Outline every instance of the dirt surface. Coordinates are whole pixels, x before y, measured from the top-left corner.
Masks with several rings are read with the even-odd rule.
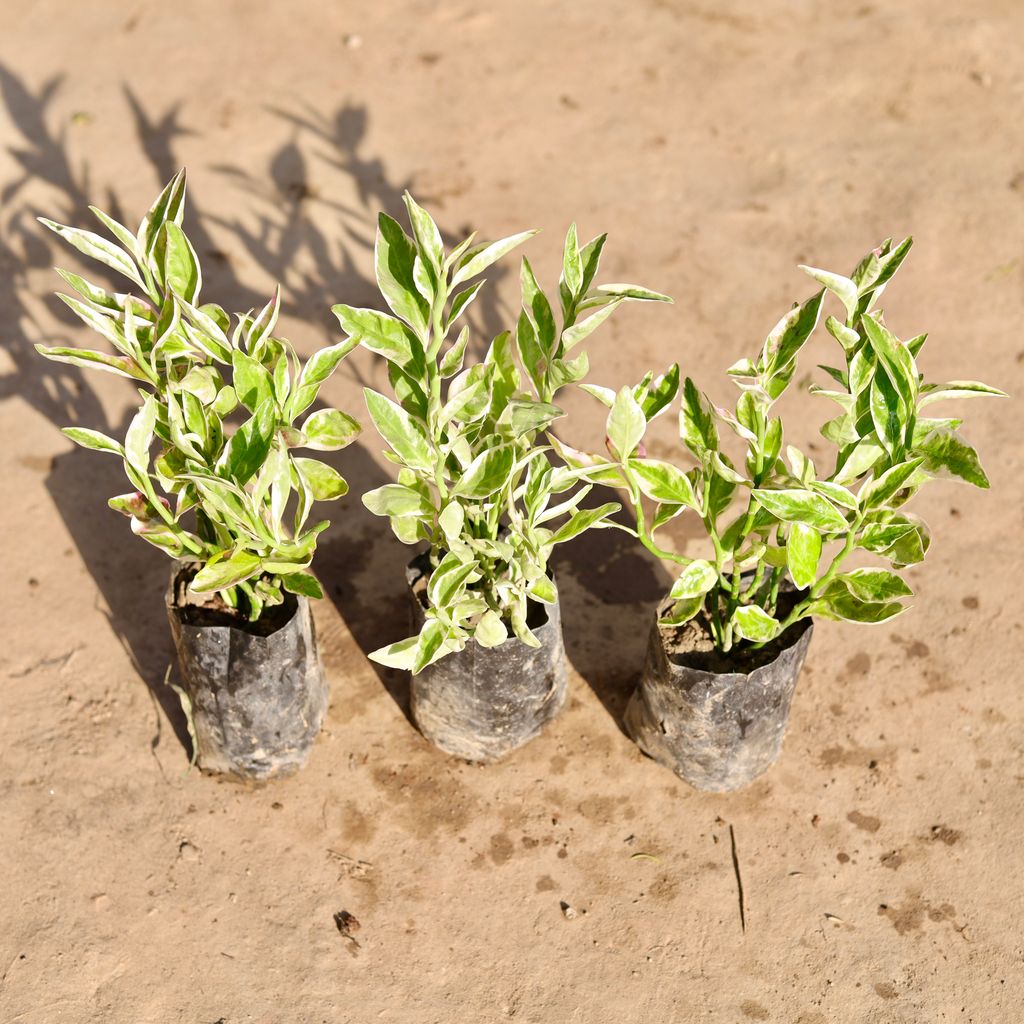
[[[710,615],[706,608],[680,626],[658,625],[662,645],[670,662],[674,664],[700,670],[725,674],[738,672],[749,673],[775,660],[787,648],[797,643],[810,624],[810,619],[799,620],[779,636],[760,647],[741,640],[725,655],[715,649]],[[798,593],[790,588],[782,588],[774,615],[782,621],[791,613],[799,598]],[[658,607],[658,617],[663,620],[669,616],[675,603],[671,598],[665,598]]]
[[[279,277],[287,290],[286,332],[304,354],[336,338],[329,302],[374,303],[369,252],[376,209],[398,210],[404,186],[433,208],[448,237],[475,226],[491,238],[530,226],[546,229],[527,251],[550,284],[568,219],[587,237],[610,230],[605,280],[636,280],[675,295],[675,308],[627,309],[591,346],[594,382],[615,384],[676,359],[720,401],[731,393],[723,368],[752,350],[791,301],[811,293],[796,262],[846,270],[881,237],[914,232],[918,247],[887,296],[888,323],[903,336],[932,331],[921,362],[933,380],[977,376],[1024,395],[1024,151],[1024,9],[1017,0],[833,4],[805,2],[467,3],[39,3],[5,4],[0,79],[0,423],[4,485],[0,748],[0,1020],[13,1024],[225,1024],[293,1022],[719,1022],[993,1024],[1019,1019],[1023,990],[1021,842],[1024,813],[1019,581],[1024,469],[1015,402],[967,404],[968,434],[985,456],[991,492],[940,483],[916,501],[937,536],[927,563],[908,574],[918,600],[909,614],[881,627],[818,625],[781,763],[746,792],[701,796],[641,755],[618,727],[668,575],[616,530],[582,538],[557,564],[572,668],[570,708],[544,735],[501,766],[472,768],[433,751],[406,720],[404,679],[375,669],[362,653],[405,634],[405,550],[359,504],[358,495],[387,476],[372,439],[338,454],[353,495],[331,510],[318,568],[331,594],[315,611],[334,697],[326,729],[304,774],[254,791],[189,774],[175,697],[161,686],[172,652],[162,604],[169,564],[104,503],[127,488],[115,459],[75,449],[56,432],[65,423],[121,431],[133,394],[127,382],[47,364],[30,350],[35,341],[93,342],[52,300],[52,264],[81,267],[33,222],[36,212],[84,225],[89,201],[133,221],[181,163],[192,175],[190,230],[206,266],[205,294],[234,309],[256,305]],[[384,382],[382,367],[358,354],[330,384],[324,398],[360,415],[359,385]],[[808,395],[794,397],[789,441],[810,446],[826,411]],[[514,268],[480,309],[487,330],[512,320]],[[601,411],[581,396],[574,431],[598,433]],[[673,538],[688,554],[700,551],[697,531],[684,520]],[[662,420],[651,453],[672,454],[672,424]],[[730,830],[745,897],[742,929]]]

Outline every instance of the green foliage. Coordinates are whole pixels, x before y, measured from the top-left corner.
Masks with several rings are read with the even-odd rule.
[[[321,597],[319,584],[308,570],[324,521],[308,522],[312,501],[338,498],[348,490],[345,481],[326,463],[294,454],[296,449],[338,450],[353,442],[361,427],[339,410],[322,409],[302,418],[323,384],[355,342],[320,350],[303,367],[291,345],[274,335],[280,300],[279,291],[261,311],[237,315],[233,331],[229,316],[215,303],[200,305],[202,274],[195,250],[181,227],[185,210],[185,176],[183,170],[167,185],[134,234],[99,210],[93,211],[118,244],[93,233],[42,221],[76,248],[130,280],[130,293],[112,293],[64,270],[58,273],[81,297],[60,296],[73,311],[116,350],[116,355],[75,348],[38,348],[48,358],[116,373],[141,384],[142,405],[129,426],[123,444],[92,430],[70,427],[63,432],[79,445],[122,457],[133,492],[110,499],[109,505],[130,518],[132,531],[170,554],[202,563],[190,587],[194,592],[219,592],[227,603],[257,620],[264,607],[282,602],[284,591]]]
[[[802,268],[825,288],[792,308],[769,334],[756,359],[742,359],[727,371],[741,391],[733,411],[716,408],[687,377],[680,388],[677,366],[656,382],[649,373],[639,385],[615,393],[595,386],[585,388],[608,405],[608,457],[557,446],[566,463],[589,480],[622,488],[636,514],[636,533],[651,551],[684,567],[671,593],[674,603],[665,622],[681,624],[705,609],[717,647],[725,652],[742,639],[756,646],[770,641],[795,622],[810,615],[860,622],[881,622],[902,611],[911,589],[895,571],[924,559],[931,539],[926,524],[902,510],[921,485],[936,477],[953,477],[984,488],[990,485],[975,451],[958,432],[960,420],[928,419],[922,412],[939,399],[1004,395],[999,390],[977,382],[925,383],[915,361],[927,337],[922,335],[905,342],[896,337],[873,306],[911,249],[910,238],[895,246],[888,240],[862,260],[850,277],[808,267]],[[809,390],[833,402],[839,411],[820,431],[835,448],[834,468],[823,476],[809,456],[790,446],[783,451],[783,424],[774,407],[794,378],[801,353],[819,323],[826,290],[838,297],[846,317],[827,316],[824,328],[840,344],[843,366],[822,366],[830,383]],[[641,444],[648,422],[676,397],[680,396],[680,437],[693,462],[687,469],[643,456]],[[690,561],[657,546],[656,531],[689,508],[701,516],[713,550],[713,558]],[[843,570],[845,561],[857,550],[882,557],[893,567]],[[793,611],[779,618],[779,590],[786,576],[800,593]],[[742,467],[725,454],[723,436],[736,434],[745,450]]]
[[[579,247],[574,225],[566,237],[559,291],[560,320],[525,258],[521,265],[522,308],[514,329],[495,336],[481,361],[468,360],[470,330],[456,325],[485,282],[471,280],[535,233],[528,231],[482,246],[471,236],[447,253],[433,219],[406,194],[411,235],[387,215],[380,215],[376,246],[376,279],[391,314],[339,304],[332,307],[351,344],[359,344],[386,359],[393,398],[367,388],[365,395],[369,415],[399,469],[396,481],[366,493],[362,501],[375,514],[388,517],[395,535],[406,544],[429,544],[430,567],[425,624],[419,634],[370,655],[381,663],[415,672],[473,640],[484,647],[498,646],[512,635],[535,647],[539,642],[528,626],[530,602],[553,603],[558,597],[547,566],[553,548],[590,528],[608,526],[618,503],[580,509],[591,485],[580,485],[580,473],[557,464],[543,435],[564,412],[554,401],[561,388],[580,382],[589,369],[586,354],[568,355],[625,300],[665,300],[665,296],[631,285],[593,286],[605,236]]]

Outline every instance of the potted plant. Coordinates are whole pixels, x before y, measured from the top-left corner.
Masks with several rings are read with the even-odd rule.
[[[77,444],[121,457],[132,491],[110,499],[109,506],[130,518],[131,530],[175,559],[166,603],[184,680],[184,702],[194,736],[194,755],[203,770],[262,780],[303,765],[319,729],[328,701],[307,599],[323,596],[309,568],[324,521],[309,522],[311,503],[341,497],[348,485],[332,467],[295,450],[331,451],[349,445],[360,429],[354,419],[333,408],[307,413],[323,383],[355,343],[344,343],[317,351],[303,366],[289,343],[274,336],[280,301],[279,291],[261,311],[238,316],[234,328],[221,306],[200,303],[202,275],[196,254],[181,226],[185,209],[185,174],[181,171],[164,189],[135,234],[100,211],[93,210],[118,243],[96,234],[42,220],[73,246],[131,281],[130,292],[111,292],[67,271],[57,271],[79,295],[59,297],[114,348],[114,353],[73,348],[38,348],[47,358],[115,373],[138,383],[142,402],[122,441],[79,426],[63,430]]]
[[[586,353],[569,353],[624,301],[665,299],[656,293],[629,285],[594,286],[605,235],[580,248],[574,226],[567,234],[560,285],[561,326],[525,258],[521,264],[522,309],[515,330],[493,338],[482,361],[468,362],[470,328],[455,326],[485,283],[478,275],[533,234],[530,230],[484,246],[471,236],[447,253],[434,221],[406,194],[412,237],[394,220],[381,214],[376,242],[376,277],[391,314],[337,304],[333,309],[349,339],[386,358],[394,399],[366,388],[368,414],[388,447],[387,457],[399,467],[397,481],[366,493],[362,501],[373,513],[387,517],[402,543],[425,546],[407,567],[415,634],[369,655],[381,664],[412,671],[411,702],[413,717],[425,736],[445,751],[473,761],[493,761],[530,740],[564,704],[567,678],[557,588],[548,563],[553,548],[590,528],[607,526],[619,503],[580,508],[591,486],[579,486],[580,473],[552,463],[544,432],[563,412],[553,401],[562,387],[580,381],[589,369]]]
[[[897,571],[923,560],[931,539],[927,525],[905,507],[919,488],[934,478],[953,477],[984,488],[989,485],[976,453],[959,433],[960,419],[932,418],[930,405],[943,399],[1004,394],[977,381],[925,384],[915,362],[927,336],[901,342],[872,307],[911,249],[910,238],[893,247],[890,240],[866,256],[849,277],[804,267],[825,288],[786,314],[769,334],[757,358],[740,360],[727,371],[741,391],[733,411],[713,406],[688,377],[681,388],[680,436],[692,460],[687,468],[645,456],[640,445],[649,419],[650,374],[639,386],[615,392],[583,385],[610,407],[607,423],[609,458],[558,446],[568,465],[589,469],[588,479],[622,488],[636,516],[636,535],[653,554],[679,564],[681,572],[657,613],[641,681],[626,711],[626,728],[644,751],[698,788],[716,791],[739,788],[769,768],[779,754],[795,685],[811,638],[813,617],[865,623],[883,622],[900,613],[913,592]],[[837,404],[839,412],[820,431],[835,449],[834,464],[784,445],[783,424],[774,407],[794,379],[801,350],[817,325],[826,289],[842,301],[845,317],[827,316],[825,328],[841,347],[843,366],[822,366],[831,383],[809,389]],[[687,559],[658,545],[657,530],[689,508],[701,518],[711,547],[706,557]],[[725,428],[739,438],[744,458],[735,461],[726,453]],[[877,555],[886,565],[852,564],[852,555]],[[675,366],[666,379],[679,380]]]

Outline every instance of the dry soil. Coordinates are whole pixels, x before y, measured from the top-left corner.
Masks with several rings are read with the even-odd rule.
[[[641,755],[618,726],[668,574],[616,530],[587,536],[558,559],[573,691],[564,717],[504,765],[473,768],[430,749],[405,718],[406,682],[374,668],[363,652],[403,635],[405,550],[358,503],[388,472],[371,437],[338,456],[353,494],[331,513],[318,567],[331,595],[315,609],[334,697],[324,733],[302,775],[252,791],[190,773],[178,710],[163,682],[172,655],[161,601],[169,565],[104,504],[126,488],[116,460],[73,448],[56,430],[67,423],[122,430],[133,396],[127,382],[44,363],[33,342],[92,342],[52,297],[52,265],[81,266],[33,221],[37,213],[84,225],[89,201],[134,221],[179,164],[192,176],[189,227],[206,266],[206,296],[245,310],[284,282],[287,333],[304,354],[338,338],[329,303],[374,304],[370,254],[376,210],[399,211],[406,186],[435,212],[449,240],[471,227],[493,237],[531,226],[545,229],[527,250],[549,284],[570,218],[586,237],[609,230],[605,280],[638,280],[676,296],[674,308],[628,308],[591,346],[594,382],[616,384],[677,359],[720,400],[730,395],[723,368],[754,349],[791,301],[810,294],[799,261],[845,271],[881,237],[914,233],[918,247],[885,299],[889,324],[903,336],[932,331],[921,362],[931,379],[979,377],[1024,395],[1024,48],[1024,7],[1016,0],[946,3],[704,2],[473,3],[4,2],[0,50],[0,405],[3,559],[0,736],[0,1020],[13,1024],[296,1024],[398,1022],[915,1024],[1016,1022],[1022,1003],[1021,505],[1024,495],[1018,400],[967,405],[968,434],[985,455],[991,492],[940,482],[917,502],[937,538],[926,564],[908,573],[918,599],[906,616],[876,628],[819,624],[780,763],[747,791],[702,796]],[[361,384],[383,382],[381,366],[357,353],[326,389],[325,399],[359,414]],[[495,331],[515,315],[514,266],[479,306],[479,330]],[[790,403],[789,441],[815,449],[823,402],[800,393]],[[583,395],[571,405],[579,438],[599,434],[600,409]],[[700,551],[699,534],[684,521],[672,539],[690,555]],[[653,438],[655,455],[675,451],[667,419]],[[742,928],[732,838],[744,892]]]

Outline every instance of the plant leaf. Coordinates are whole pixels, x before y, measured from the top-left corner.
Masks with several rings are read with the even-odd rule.
[[[314,500],[332,500],[340,497],[348,492],[348,484],[338,472],[328,465],[317,460],[300,457],[294,457],[293,461],[297,470],[310,490]]]
[[[384,396],[364,387],[364,396],[368,411],[379,434],[405,464],[414,470],[429,471],[434,468],[434,458],[430,441],[424,427],[400,406]]]
[[[446,323],[450,326],[459,316],[463,314],[476,297],[485,283],[485,278],[477,282],[457,293],[451,303]]]
[[[474,638],[479,645],[485,648],[492,648],[502,645],[508,637],[508,631],[498,614],[493,609],[488,609],[481,616],[474,629]]]
[[[480,273],[499,259],[537,233],[535,229],[512,235],[485,246],[463,260],[452,277],[452,287]]]
[[[124,457],[125,449],[119,442],[97,431],[85,428],[69,427],[61,429],[62,433],[78,445],[92,450],[109,452]]]
[[[607,434],[610,445],[615,454],[623,461],[628,460],[634,453],[646,430],[646,421],[642,409],[628,386],[624,386],[617,394],[607,421]]]
[[[399,518],[409,516],[426,518],[432,516],[434,509],[426,497],[417,490],[402,484],[391,483],[364,493],[362,500],[365,507],[375,515]]]
[[[770,378],[784,371],[795,359],[799,351],[810,336],[817,324],[824,294],[822,290],[784,315],[768,335],[764,344],[761,361],[766,377]]]
[[[82,367],[99,369],[131,379],[149,383],[149,379],[133,360],[127,356],[115,356],[105,353],[90,350],[67,347],[48,347],[36,344],[36,348],[39,353],[52,360]]]
[[[817,578],[817,570],[822,548],[821,534],[810,526],[798,522],[792,524],[787,541],[786,550],[786,559],[791,578],[798,589],[802,590],[811,586]]]
[[[859,298],[857,286],[852,280],[838,274],[800,264],[799,268],[816,280],[837,296],[846,308],[848,319],[852,319],[856,314]]]
[[[856,511],[859,507],[858,498],[845,487],[833,481],[822,481],[812,480],[809,484],[810,489],[822,494],[835,504],[843,508]]]
[[[237,398],[250,412],[254,412],[265,403],[275,401],[275,395],[273,379],[267,369],[258,360],[238,349],[232,351],[233,385]]]
[[[759,606],[755,605],[748,605],[737,608],[732,617],[732,624],[737,634],[746,639],[755,642],[765,642],[774,639],[780,631],[780,622]]]
[[[165,285],[176,294],[193,304],[197,303],[202,283],[202,275],[198,258],[192,245],[178,224],[173,221],[166,221],[163,229],[166,233],[163,270]]]
[[[624,299],[616,299],[588,317],[564,331],[562,335],[563,351],[567,352],[585,339],[599,327],[604,321],[608,319],[618,306]]]
[[[674,302],[671,297],[639,285],[624,283],[610,283],[599,286],[596,291],[601,295],[613,298],[646,301],[656,301],[670,303]]]
[[[847,456],[841,468],[834,476],[834,482],[843,485],[853,483],[869,471],[885,453],[884,449],[876,442],[876,437],[872,436],[859,440]]]
[[[149,452],[154,436],[157,413],[157,401],[154,395],[149,395],[133,418],[126,433],[124,449],[126,463],[143,475],[148,475],[150,461]]]
[[[1003,397],[1008,397],[1006,393],[996,388],[991,387],[980,382],[970,381],[954,381],[939,385],[924,385],[921,389],[921,396],[917,404],[918,410],[940,400],[988,396]]]
[[[696,597],[675,602],[669,612],[657,621],[660,626],[672,627],[682,625],[695,617],[704,605],[706,599],[701,595]]]
[[[477,455],[456,483],[453,493],[467,498],[476,499],[486,498],[505,484],[512,470],[515,458],[515,448],[510,445],[502,445],[486,450]]]
[[[342,359],[356,346],[357,342],[351,338],[341,343],[318,350],[312,355],[303,368],[289,400],[289,414],[292,418],[296,417],[315,401],[322,383],[331,376]]]
[[[450,501],[445,507],[438,517],[438,523],[446,539],[451,543],[460,537],[465,521],[465,511],[462,505],[457,501]]]
[[[664,374],[660,375],[649,384],[646,390],[646,394],[640,401],[645,418],[649,423],[667,409],[678,394],[680,382],[680,372],[678,364],[673,364]]]
[[[370,660],[388,667],[410,672],[415,662],[419,644],[419,636],[415,636],[376,650],[368,655]]]
[[[669,596],[676,600],[685,600],[701,597],[712,589],[719,581],[719,576],[717,571],[711,563],[703,559],[696,559],[687,564],[673,583]]]
[[[267,399],[247,421],[238,427],[228,443],[226,451],[226,463],[229,474],[236,484],[243,486],[264,466],[273,441],[276,418],[276,411],[272,399]]]
[[[443,242],[436,224],[427,211],[417,204],[409,192],[405,190],[403,198],[409,217],[417,247],[422,260],[432,268],[436,276],[441,270],[444,254]]]
[[[406,321],[421,338],[425,336],[429,315],[429,305],[417,287],[414,271],[416,249],[411,239],[405,234],[400,225],[386,214],[380,213],[378,220],[378,228],[375,247],[375,263],[378,286],[388,305],[397,316]]]
[[[137,237],[144,255],[149,256],[155,246],[162,227],[168,220],[179,224],[183,221],[186,187],[186,177],[185,170],[181,169],[170,180],[143,219]]]
[[[343,331],[357,344],[405,368],[422,360],[422,346],[410,328],[400,320],[378,310],[356,308],[342,304],[337,304],[331,307]]]
[[[841,533],[847,529],[848,524],[845,518],[830,501],[823,496],[814,492],[796,489],[766,490],[752,490],[752,497],[764,508],[783,522],[802,523],[824,533]]]
[[[453,344],[445,353],[440,363],[439,372],[444,379],[459,373],[462,367],[469,336],[469,327],[464,327]]]
[[[924,462],[924,458],[916,458],[891,467],[864,487],[859,499],[862,507],[868,509],[884,505],[909,482],[918,468]]]
[[[938,476],[959,478],[980,488],[989,488],[989,482],[976,451],[956,431],[940,428],[932,431],[923,439],[914,445],[915,454],[923,456],[922,468],[929,473]]]
[[[870,412],[875,431],[886,451],[893,455],[904,441],[904,408],[899,395],[884,369],[879,368],[873,377],[870,389]]]
[[[40,223],[52,230],[79,251],[113,269],[131,280],[141,288],[146,288],[134,262],[122,249],[96,233],[59,224],[46,218],[39,218]]]
[[[843,583],[835,581],[823,596],[811,605],[811,613],[827,618],[871,624],[885,621],[904,611],[904,606],[897,602],[866,602],[853,595]]]
[[[918,386],[918,374],[916,364],[913,357],[905,345],[888,330],[877,317],[871,314],[865,314],[862,319],[862,324],[869,342],[879,361],[904,404],[909,409],[916,407]]]
[[[445,638],[445,627],[436,619],[430,619],[424,625],[419,635],[415,658],[411,668],[412,673],[416,674],[442,654],[442,648]]]
[[[684,472],[670,463],[654,459],[630,459],[627,464],[628,470],[643,493],[655,501],[686,505],[699,510],[699,503],[696,498],[690,481]]]
[[[620,503],[611,502],[595,508],[579,510],[572,515],[552,536],[548,542],[550,546],[565,542],[599,524],[610,516],[619,511],[621,507]]]
[[[858,537],[858,544],[865,549],[874,553],[882,554],[889,549],[908,534],[915,531],[915,526],[909,522],[884,523],[871,523],[865,526]]]
[[[564,411],[553,404],[520,399],[512,399],[502,412],[497,422],[498,427],[507,426],[513,437],[517,438],[529,433],[545,429],[555,420],[565,415]]]
[[[718,449],[718,435],[710,405],[698,390],[692,379],[687,377],[684,382],[683,395],[680,411],[680,435],[685,444],[696,457],[703,461],[706,456]]]
[[[568,229],[563,249],[563,264],[560,285],[564,285],[571,299],[575,299],[582,294],[583,279],[583,263],[579,247],[576,223],[572,223]]]
[[[335,409],[321,409],[310,415],[305,421],[301,429],[306,438],[304,446],[312,449],[325,451],[342,449],[354,441],[361,431],[359,423],[347,414]]]
[[[835,579],[844,583],[854,596],[865,602],[883,602],[891,599],[913,595],[911,588],[896,574],[888,570],[879,568],[860,568],[838,575]]]
[[[220,591],[233,586],[257,574],[261,568],[261,558],[252,552],[240,549],[229,557],[215,560],[211,559],[196,575],[191,582],[189,590],[195,593],[204,593]]]
[[[322,599],[324,594],[319,581],[311,573],[305,572],[284,574],[280,577],[283,588],[291,593],[313,599]]]
[[[428,582],[427,593],[431,608],[448,608],[460,598],[467,582],[475,575],[479,578],[478,565],[474,558],[464,562],[455,552],[448,552],[431,574]]]

